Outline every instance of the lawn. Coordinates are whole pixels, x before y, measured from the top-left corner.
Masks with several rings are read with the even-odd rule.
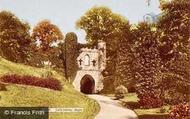
[[[140,119],[167,119],[170,109],[170,106],[164,106],[160,108],[145,109],[134,109],[134,110],[138,116],[139,118]]]
[[[170,106],[164,106],[160,108],[144,109],[134,109],[135,112],[139,115],[146,115],[144,114],[149,115],[161,115],[159,114],[163,115],[167,115],[169,112]],[[160,110],[165,110],[163,112]]]
[[[65,80],[63,76],[55,71],[50,69],[40,68],[36,68],[24,65],[13,63],[4,59],[0,58],[0,76],[2,76],[5,74],[12,74],[27,75],[39,77],[44,77],[48,74],[50,73],[52,77],[60,81],[63,87],[63,91],[57,91],[49,89],[32,86],[21,85],[13,84],[7,84],[6,89],[7,87],[7,91],[0,91],[0,106],[17,107],[23,107],[21,106],[32,107],[44,106],[47,107],[58,107],[60,108],[71,107],[83,108],[83,112],[75,113],[50,113],[50,119],[93,119],[95,116],[99,111],[99,107],[98,103],[73,89],[73,86],[66,81]]]
[[[138,98],[136,93],[128,93],[128,95],[127,93],[123,99],[120,99],[120,101],[125,102],[132,102],[137,103],[139,99]]]
[[[128,93],[128,95],[127,93],[123,99],[120,99],[122,105],[123,105],[134,110],[134,112],[138,115],[139,119],[166,119],[169,113],[170,106],[164,106],[160,108],[145,109],[141,109],[139,103],[138,105],[138,100],[139,100],[136,93]]]

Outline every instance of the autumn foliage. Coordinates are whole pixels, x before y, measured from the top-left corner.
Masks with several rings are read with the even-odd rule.
[[[51,47],[51,43],[55,42],[59,40],[62,40],[63,38],[62,32],[60,30],[57,26],[53,24],[49,21],[48,20],[44,20],[40,22],[35,26],[35,28],[33,30],[32,36],[36,42],[38,39],[41,43],[41,48],[46,51],[47,50]]]

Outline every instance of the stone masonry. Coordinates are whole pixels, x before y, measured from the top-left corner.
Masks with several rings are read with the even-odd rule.
[[[81,81],[82,79],[86,80],[88,80],[84,78],[87,76],[91,78],[92,82],[94,82],[93,86],[92,93],[97,93],[103,89],[103,82],[102,84],[103,77],[101,73],[105,68],[106,66],[106,46],[105,42],[101,41],[100,41],[97,46],[97,48],[89,49],[91,48],[81,48],[80,53],[77,59],[78,63],[79,69],[77,72],[75,79],[73,83],[74,87],[79,91],[81,91],[81,85],[82,87]],[[89,83],[88,85],[90,85]]]

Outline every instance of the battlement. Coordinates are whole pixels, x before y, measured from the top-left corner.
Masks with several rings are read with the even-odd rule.
[[[82,48],[81,47],[80,52],[97,52],[100,51],[96,48]]]

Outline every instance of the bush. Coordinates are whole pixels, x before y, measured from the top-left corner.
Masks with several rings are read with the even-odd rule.
[[[6,91],[7,89],[6,90],[6,85],[0,82],[0,91]]]
[[[151,93],[153,94],[147,93],[146,93],[139,97],[140,101],[139,99],[139,104],[144,108],[155,108],[163,106],[163,101],[159,98],[154,95],[156,94]]]
[[[160,109],[160,113],[165,113],[167,111],[166,108],[162,107]]]
[[[49,88],[52,89],[57,90],[61,90],[62,89],[62,85],[61,87],[60,82],[54,79],[53,80],[49,78],[45,80],[40,80],[36,82],[36,86]]]
[[[1,81],[6,83],[21,84],[35,86],[46,88],[52,89],[55,90],[62,90],[62,87],[59,81],[53,78],[42,78],[31,76],[26,76],[28,75],[22,76],[18,75],[14,74],[15,75],[3,75],[5,76],[1,77]]]
[[[169,115],[169,119],[189,119],[190,117],[190,103],[182,103],[178,105],[172,107],[172,110]]]
[[[118,86],[115,90],[115,96],[117,99],[124,98],[124,96],[127,92],[128,94],[128,91],[126,87],[122,85]]]
[[[51,78],[53,74],[51,71],[51,70],[48,69],[45,73],[41,75],[43,78],[48,78],[46,77]]]
[[[163,78],[161,83],[162,87],[162,91],[161,96],[162,99],[166,104],[175,105],[185,102],[189,102],[190,100],[189,89],[190,91],[190,83],[189,83],[185,80],[178,76],[173,74],[172,75],[170,74],[165,74]]]

